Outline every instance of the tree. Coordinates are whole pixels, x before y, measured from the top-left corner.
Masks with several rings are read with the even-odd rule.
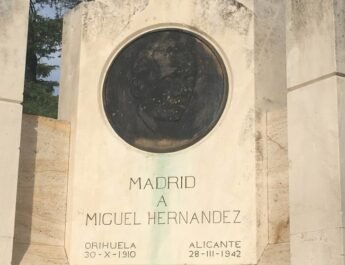
[[[66,10],[74,7],[83,0],[30,0],[29,26],[26,63],[23,109],[25,113],[47,116],[55,118],[57,117],[58,96],[54,95],[54,87],[58,86],[58,82],[47,79],[53,70],[59,66],[46,63],[55,56],[59,56],[61,50],[62,28],[62,15]],[[48,7],[54,10],[54,17],[47,17],[42,11]]]

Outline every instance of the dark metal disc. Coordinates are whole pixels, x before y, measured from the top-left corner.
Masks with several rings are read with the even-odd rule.
[[[215,126],[223,111],[228,97],[228,86],[226,70],[220,57],[210,44],[200,37],[192,33],[178,29],[166,29],[150,32],[142,35],[125,46],[117,55],[113,61],[107,73],[103,89],[103,102],[106,115],[112,127],[119,136],[129,144],[142,150],[159,153],[177,151],[190,146],[205,136]]]

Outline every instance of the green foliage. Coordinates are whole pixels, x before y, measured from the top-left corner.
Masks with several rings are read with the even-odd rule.
[[[81,2],[81,0],[30,0],[30,5],[29,28],[26,64],[26,66],[23,111],[30,114],[46,116],[55,118],[57,117],[58,97],[53,95],[54,87],[60,84],[47,80],[53,70],[58,68],[58,65],[51,65],[46,62],[61,52],[62,27],[62,15],[65,10],[72,8]],[[48,6],[55,10],[55,17],[52,18],[43,16],[39,11]]]
[[[28,114],[38,115],[51,117],[56,118],[57,117],[58,103],[58,96],[54,96],[52,93],[53,87],[54,86],[53,81],[50,85],[47,80],[47,82],[26,82],[26,89],[24,93],[24,97],[25,99],[23,104],[24,112]]]
[[[36,69],[37,71],[37,76],[42,78],[46,78],[50,75],[51,71],[52,71],[59,67],[55,65],[50,65],[45,63],[42,63],[38,64]],[[58,83],[57,84],[58,86]]]
[[[47,58],[49,59],[53,53],[60,51],[60,47],[62,31],[62,22],[60,18],[56,18],[52,19],[37,14],[31,16],[29,23],[29,29],[28,46],[33,50],[34,50],[36,55],[38,59]]]

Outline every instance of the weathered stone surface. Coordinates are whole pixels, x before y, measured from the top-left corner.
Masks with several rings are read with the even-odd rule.
[[[289,111],[288,116],[289,149],[290,169],[290,201],[291,233],[292,237],[291,246],[293,264],[319,265],[317,264],[343,264],[343,247],[344,235],[339,228],[343,227],[343,197],[342,184],[344,176],[341,169],[343,164],[341,159],[343,154],[339,152],[343,147],[342,138],[344,133],[339,129],[343,127],[342,110],[344,99],[344,83],[341,77],[331,77],[293,91],[289,93],[288,98]]]
[[[288,14],[287,19],[288,23],[287,32],[287,53],[288,59],[287,63],[288,79],[288,87],[293,87],[328,74],[336,72],[335,41],[334,16],[333,1],[327,1],[321,0],[307,1],[292,0],[288,2]]]
[[[257,221],[257,236],[258,240],[257,245],[257,254],[259,258],[261,256],[268,243],[268,181],[267,162],[268,164],[267,147],[267,112],[256,112],[256,133],[255,137],[256,141],[255,144],[256,148],[256,185]]]
[[[0,40],[1,38],[0,47],[0,73],[1,71],[0,80],[1,85],[0,88],[0,100],[3,99],[21,102],[23,97],[24,78],[26,51],[28,17],[29,11],[29,1],[23,0],[0,0]]]
[[[21,105],[8,102],[0,101],[0,121],[1,125],[0,136],[0,150],[4,150],[0,152],[0,178],[1,182],[0,189],[0,203],[1,215],[3,220],[0,229],[0,236],[9,237],[13,237],[14,222],[16,195],[19,149],[21,123],[17,120],[20,118],[22,109]]]
[[[345,136],[344,107],[345,97],[344,90],[345,86],[344,77],[344,29],[345,9],[343,1],[325,1],[321,0],[307,1],[289,0],[288,18],[290,22],[287,33],[287,57],[288,63],[287,72],[289,88],[288,99],[288,134],[290,167],[289,171],[290,179],[291,260],[293,265],[303,264],[308,265],[334,264],[341,265],[345,264],[344,255],[344,196],[344,188],[345,166],[344,162],[345,148],[344,142]]]
[[[286,42],[285,38],[286,24],[286,1],[266,0],[262,0],[258,1],[254,1],[255,19],[255,62],[256,102],[256,107],[268,111],[282,108],[286,106]]]
[[[345,264],[344,255],[344,244],[343,240],[344,230],[343,228],[336,228],[332,229],[327,229],[316,231],[309,231],[297,234],[291,234],[291,264],[320,265],[328,264],[331,265],[341,265]]]
[[[9,265],[11,261],[12,245],[14,225],[15,208],[17,181],[21,123],[22,107],[20,103],[23,97],[25,60],[29,1],[23,0],[0,0],[0,73],[0,125],[1,123],[0,133],[0,214],[2,221],[0,229],[0,264]]]
[[[289,257],[289,195],[288,197],[289,189],[288,167],[287,150],[287,124],[286,110],[285,108],[278,110],[278,109],[262,114],[261,123],[257,123],[257,127],[262,126],[260,130],[263,134],[257,134],[257,161],[258,177],[257,190],[266,191],[266,196],[257,197],[258,208],[261,200],[268,200],[267,211],[265,215],[262,208],[257,211],[262,214],[258,216],[258,225],[266,225],[268,228],[265,233],[261,233],[259,236],[268,238],[269,245],[260,245],[265,249],[260,254],[262,257],[259,264],[273,264],[277,265],[284,264],[290,264]],[[264,192],[258,192],[258,194],[264,194]]]
[[[289,188],[288,165],[287,126],[287,113],[285,107],[284,109],[272,111],[267,113],[267,135],[268,177],[268,181],[269,229],[269,240],[270,244],[289,242]]]
[[[280,244],[275,244],[267,246],[258,264],[259,265],[290,265],[290,251],[289,244],[287,243],[282,243]]]
[[[64,120],[71,120],[72,115],[76,110],[77,106],[78,96],[76,89],[73,89],[78,86],[79,72],[79,66],[76,66],[80,58],[80,51],[82,28],[81,21],[81,13],[78,6],[74,9],[69,11],[68,15],[65,15],[64,20],[62,44],[63,50],[61,65],[61,77],[60,86],[66,88],[60,91],[59,100],[59,106],[58,113],[59,119]],[[80,36],[79,41],[70,41],[73,37]],[[68,56],[65,55],[68,50]],[[72,25],[69,27],[66,25]]]
[[[25,254],[22,258],[19,256],[14,255],[12,262],[12,265],[68,265],[68,261],[66,257],[64,247],[53,246],[45,245],[33,244],[27,245],[29,244],[16,243],[15,241],[14,249],[19,252],[25,252]]]
[[[294,91],[289,93],[289,104],[294,107],[289,110],[289,138],[294,140],[294,144],[289,145],[289,154],[291,162],[290,173],[292,178],[290,182],[291,188],[291,194],[290,199],[292,220],[291,221],[291,234],[298,234],[304,232],[328,229],[342,226],[341,195],[341,178],[339,168],[339,147],[337,95],[337,78],[333,77]]]
[[[51,263],[36,263],[41,251],[49,250],[46,256],[41,257],[48,262],[49,258],[55,261],[54,255],[59,253],[64,246],[65,224],[67,189],[67,181],[69,150],[69,125],[68,123],[47,118],[28,115],[23,115],[23,126],[21,140],[21,146],[16,213],[15,238],[16,246],[14,250],[13,256],[17,263],[13,264],[49,264]],[[54,253],[54,245],[57,249]]]
[[[2,101],[0,99],[0,122],[1,126],[0,133],[0,207],[0,215],[2,220],[0,228],[0,264],[10,265],[13,235],[14,228],[15,208],[16,201],[17,179],[19,153],[21,118],[22,106],[19,104]]]
[[[335,0],[334,3],[334,13],[335,17],[334,21],[335,25],[336,43],[336,54],[337,72],[345,74],[345,36],[344,32],[345,22],[345,5],[344,1],[340,0]]]

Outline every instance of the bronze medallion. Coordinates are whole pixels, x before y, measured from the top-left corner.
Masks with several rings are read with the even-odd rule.
[[[162,153],[177,151],[190,146],[204,137],[216,124],[224,110],[228,94],[228,84],[226,71],[223,62],[218,54],[207,41],[193,33],[178,29],[164,29],[144,34],[127,44],[117,55],[110,66],[105,79],[103,90],[103,102],[106,115],[111,125],[117,134],[130,145],[149,152]]]

